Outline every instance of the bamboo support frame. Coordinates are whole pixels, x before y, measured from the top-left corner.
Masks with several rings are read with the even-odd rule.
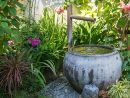
[[[87,21],[94,22],[97,20],[95,18],[91,18],[87,17],[76,16],[72,15],[72,5],[70,5],[72,4],[68,5],[67,10],[67,25],[68,39],[68,50],[70,50],[72,46],[72,42],[73,38],[72,33],[72,21],[73,19]]]
[[[88,21],[95,22],[96,19],[94,18],[84,17],[71,15],[70,18],[79,20]]]

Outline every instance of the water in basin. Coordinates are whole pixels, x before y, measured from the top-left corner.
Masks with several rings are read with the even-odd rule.
[[[78,47],[74,47],[72,50],[73,52],[81,54],[87,54],[91,55],[96,54],[107,54],[112,52],[114,50],[107,48],[103,47],[89,46],[82,46]]]

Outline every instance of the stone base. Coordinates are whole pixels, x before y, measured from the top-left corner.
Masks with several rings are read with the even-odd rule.
[[[82,95],[81,93],[82,98],[98,98],[99,89],[94,85],[92,84],[88,85],[85,85],[84,90],[83,88]]]
[[[49,84],[42,90],[41,89],[41,94],[42,96],[46,96],[48,98],[98,98],[98,91],[99,91],[97,87],[95,86],[89,85],[85,86],[84,90],[83,90],[82,94],[80,94],[73,89],[66,78],[64,77],[62,77]]]

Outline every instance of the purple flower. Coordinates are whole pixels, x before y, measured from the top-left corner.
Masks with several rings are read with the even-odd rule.
[[[34,39],[31,40],[31,45],[34,47],[38,45],[40,45],[38,44],[42,41],[38,38]]]
[[[41,40],[42,39],[36,38],[34,39],[31,37],[30,36],[27,40],[28,43],[32,45],[32,47],[34,47],[40,44]]]

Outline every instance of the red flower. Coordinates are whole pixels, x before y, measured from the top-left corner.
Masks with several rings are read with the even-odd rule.
[[[64,8],[60,6],[60,7],[55,8],[55,10],[57,14],[61,14],[64,13]]]
[[[122,0],[120,3],[120,6],[123,12],[126,13],[130,13],[130,3],[129,3],[126,5]]]
[[[11,45],[9,46],[14,45],[14,41],[12,40],[8,40],[8,45]]]

